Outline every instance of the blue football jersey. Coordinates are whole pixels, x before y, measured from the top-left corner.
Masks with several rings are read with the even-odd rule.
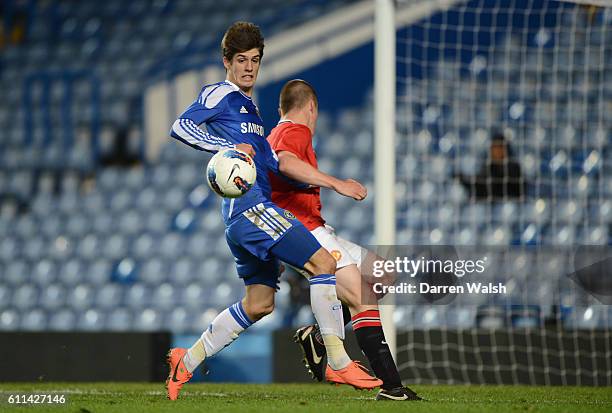
[[[223,200],[222,208],[223,216],[226,222],[232,217],[262,202],[271,201],[271,187],[268,172],[279,173],[278,159],[265,138],[263,122],[256,106],[250,97],[246,95],[234,84],[226,80],[215,84],[205,86],[201,91],[198,97],[174,123],[171,132],[171,136],[196,149],[211,152],[216,152],[222,149],[233,147],[237,144],[244,143],[252,145],[256,153],[254,159],[257,172],[256,182],[246,194],[239,198]],[[206,127],[206,132],[200,128],[203,123]]]

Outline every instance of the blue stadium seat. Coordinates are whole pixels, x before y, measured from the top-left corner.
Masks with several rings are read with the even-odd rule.
[[[213,292],[212,296],[208,298],[210,304],[219,308],[227,307],[235,302],[242,297],[242,292],[240,289],[236,290],[230,283],[224,281],[215,286]]]
[[[102,310],[111,310],[121,305],[123,301],[123,290],[121,286],[117,284],[108,283],[104,285],[97,291],[95,299],[95,305]]]
[[[139,211],[135,209],[130,209],[123,212],[119,218],[119,226],[124,234],[131,235],[135,235],[140,233],[143,229],[144,224],[143,220],[144,220],[143,214]]]
[[[22,254],[26,257],[32,261],[36,261],[41,259],[47,255],[48,248],[48,244],[42,239],[38,237],[30,238],[24,242]]]
[[[101,250],[101,255],[109,259],[117,260],[123,257],[126,253],[128,244],[127,239],[125,236],[115,233],[116,234],[111,234],[108,238],[104,240]]]
[[[189,331],[194,327],[194,322],[192,314],[189,310],[179,306],[174,306],[166,317],[164,321],[164,325],[174,333],[184,333]]]
[[[58,271],[58,281],[62,282],[65,286],[73,287],[79,283],[80,281],[84,279],[85,267],[82,260],[75,258],[70,258],[62,263]]]
[[[576,230],[574,226],[570,225],[565,225],[554,228],[551,228],[545,236],[549,240],[552,245],[561,246],[569,246],[574,245],[576,237]]]
[[[425,329],[438,328],[445,325],[443,310],[445,309],[441,306],[418,306],[414,313],[414,328],[421,329]]]
[[[494,246],[499,246],[506,245],[510,244],[512,231],[511,232],[510,228],[504,225],[489,227],[485,232],[483,236],[482,240],[485,245]]]
[[[135,309],[141,309],[147,306],[151,301],[151,291],[148,287],[140,283],[136,283],[126,288],[127,289],[124,300],[125,304],[129,307]]]
[[[64,193],[59,199],[58,207],[60,212],[64,213],[67,216],[71,215],[77,212],[80,207],[80,198],[78,194],[72,193]]]
[[[140,312],[136,314],[134,319],[132,328],[138,331],[158,331],[162,326],[162,317],[160,313],[156,310],[152,308],[145,308]]]
[[[512,275],[520,280],[531,273],[533,269],[532,264],[533,266],[532,259],[533,255],[527,252],[522,252],[520,251],[508,256],[507,257],[506,261],[511,271]]]
[[[538,272],[547,280],[553,280],[561,276],[566,275],[571,271],[571,267],[568,258],[565,254],[541,252],[537,255],[536,262]]]
[[[520,222],[534,223],[539,224],[543,224],[547,223],[550,218],[550,211],[551,205],[545,200],[541,198],[536,200],[526,203],[520,211]]]
[[[490,206],[480,203],[470,204],[465,205],[461,212],[461,221],[466,225],[476,226],[480,226],[484,223],[489,221],[491,213]]]
[[[597,226],[593,227],[588,227],[583,229],[578,239],[578,243],[582,245],[608,245],[610,238],[610,229],[606,226]]]
[[[133,193],[126,189],[116,191],[112,197],[109,205],[112,211],[124,211],[132,205],[133,199]],[[119,183],[115,183],[116,186]]]
[[[606,199],[591,206],[590,211],[590,216],[594,223],[599,223],[606,224],[612,222],[612,200]]]
[[[497,204],[493,206],[493,218],[495,221],[507,224],[511,224],[515,223],[518,219],[519,207],[516,203],[512,202],[502,202],[504,203]]]
[[[212,192],[206,184],[200,184],[195,186],[188,196],[188,200],[191,207],[198,208],[206,206],[207,202],[210,198],[214,196]]]
[[[408,245],[415,244],[417,236],[414,230],[413,229],[409,229],[403,228],[405,229],[398,229],[397,233],[396,234],[396,241],[398,245]]]
[[[78,311],[82,311],[91,307],[93,303],[94,299],[94,291],[92,287],[87,284],[82,283],[77,285],[70,291],[67,299],[67,303],[74,309]]]
[[[467,226],[456,230],[453,236],[453,242],[458,245],[477,245],[479,238],[478,233],[475,228]]]
[[[173,182],[184,187],[192,187],[202,181],[204,177],[203,169],[201,166],[190,164],[184,164],[179,167],[175,172],[173,178]]]
[[[141,266],[141,270],[139,272],[139,280],[146,284],[151,286],[155,286],[161,284],[170,274],[167,266],[163,260],[159,258],[155,257],[150,259],[143,262]]]
[[[106,315],[105,320],[105,329],[112,331],[127,331],[131,328],[132,324],[132,315],[130,311],[126,308],[122,307],[116,307]]]
[[[446,326],[449,328],[456,328],[458,329],[471,328],[475,326],[475,319],[476,313],[475,308],[471,307],[460,307],[458,308],[448,308],[446,312]]]
[[[193,261],[185,257],[181,257],[174,261],[170,271],[171,277],[173,284],[180,285],[185,285],[192,280],[195,279],[196,270],[196,266]]]
[[[45,309],[50,311],[52,310],[56,310],[66,305],[66,289],[60,284],[51,284],[42,289],[40,300],[40,305]]]
[[[601,326],[606,316],[602,312],[601,306],[590,306],[586,307],[577,307],[573,308],[568,317],[564,318],[564,327],[568,329],[594,329]]]
[[[174,233],[168,233],[163,236],[160,242],[160,249],[159,253],[161,257],[172,258],[179,256],[184,253],[185,249],[185,242],[182,236],[178,234]]]
[[[51,330],[56,331],[71,331],[75,329],[76,323],[77,318],[74,312],[65,308],[58,311],[54,311],[50,316],[48,326]]]
[[[173,177],[171,165],[167,164],[161,164],[151,170],[150,181],[153,187],[159,188],[168,187],[172,183]],[[173,143],[165,146],[164,149],[174,148],[175,152],[179,150],[178,143]]]
[[[415,190],[415,194],[417,199],[423,202],[428,203],[433,201],[440,188],[432,182],[427,180],[424,180],[416,185]]]
[[[162,310],[167,310],[173,307],[177,304],[178,293],[174,287],[171,283],[163,283],[155,288],[152,299],[154,304],[157,309]]]
[[[10,305],[11,292],[8,285],[0,284],[0,309],[6,308]]]
[[[188,233],[194,230],[196,223],[195,219],[196,217],[196,212],[191,208],[185,208],[180,211],[176,215],[174,219],[173,226],[177,231]]]
[[[86,312],[81,313],[78,319],[76,327],[78,330],[85,331],[99,331],[103,329],[104,323],[104,314],[97,309],[91,308],[84,311]]]
[[[406,306],[397,306],[393,314],[393,320],[395,325],[400,329],[404,329],[411,328],[414,323],[414,310],[415,306],[408,305]]]
[[[147,211],[147,212],[151,210],[155,207],[157,199],[157,195],[155,189],[147,186],[142,188],[138,193],[136,198],[135,205],[139,210],[143,211]]]
[[[208,298],[210,294],[207,294],[208,289],[203,288],[201,282],[193,282],[182,289],[182,298],[178,301],[183,304],[192,309],[199,309],[207,303]]]
[[[27,311],[22,315],[21,320],[20,329],[28,331],[44,331],[47,327],[47,314],[43,310],[35,308]]]
[[[110,280],[122,284],[129,284],[133,283],[139,279],[139,263],[128,257],[124,257],[116,261],[111,270],[111,266],[107,265],[100,272],[100,278],[108,281],[110,273]]]
[[[15,331],[19,329],[20,321],[20,313],[14,309],[8,307],[7,309],[0,311],[0,331]]]
[[[38,231],[38,223],[33,216],[29,216],[21,216],[16,219],[14,228],[15,234],[23,239],[32,238]]]
[[[147,220],[145,226],[147,230],[154,234],[162,234],[166,232],[171,226],[171,221],[172,217],[168,213],[159,210],[155,210],[147,216]]]
[[[505,309],[497,306],[485,305],[478,307],[476,315],[476,326],[480,328],[490,329],[503,328],[506,324],[507,315]]]
[[[39,291],[34,285],[25,283],[15,289],[14,294],[12,298],[12,304],[16,309],[23,310],[31,308],[35,306],[38,301],[39,295]]]
[[[85,236],[86,234],[91,233],[91,221],[84,215],[78,213],[69,217],[65,227],[66,234],[70,236],[79,237]]]
[[[360,178],[364,170],[367,170],[368,166],[362,163],[359,159],[355,158],[348,158],[350,159],[345,159],[342,165],[341,170],[340,176],[353,177]]]
[[[195,312],[195,319],[193,324],[190,329],[192,333],[200,334],[209,327],[211,323],[218,314],[220,312],[216,309],[211,307],[207,308],[202,307],[202,311]]]
[[[56,263],[48,259],[44,259],[35,264],[32,273],[31,280],[39,285],[43,288],[55,281],[57,277],[57,268]]]
[[[28,262],[23,260],[14,259],[6,260],[7,264],[4,273],[3,281],[8,284],[13,286],[18,285],[22,283],[28,279],[30,275],[30,266]]]

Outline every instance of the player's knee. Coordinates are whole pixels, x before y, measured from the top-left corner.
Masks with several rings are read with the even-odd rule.
[[[245,311],[249,317],[253,321],[257,321],[260,319],[273,312],[274,308],[274,302],[257,302],[255,303],[250,303],[246,306]]]
[[[336,261],[330,253],[321,247],[310,259],[305,268],[313,275],[330,274],[335,274],[336,270]]]
[[[320,261],[317,266],[319,269],[319,274],[335,274],[336,270],[337,263],[333,256],[325,250],[326,254],[321,254]]]

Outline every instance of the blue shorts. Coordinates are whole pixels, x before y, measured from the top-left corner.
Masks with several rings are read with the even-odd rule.
[[[280,261],[302,269],[314,253],[321,248],[317,240],[292,213],[277,206],[271,202],[257,204],[231,220],[226,227],[226,239],[231,251],[235,258],[239,277],[243,279],[245,285],[262,284],[278,289]]]

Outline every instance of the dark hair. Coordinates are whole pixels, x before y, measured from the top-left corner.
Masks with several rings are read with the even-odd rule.
[[[496,144],[503,145],[507,143],[505,136],[502,131],[497,130],[493,130],[491,136],[492,134],[491,142],[492,144]]]
[[[279,106],[283,114],[288,112],[293,109],[298,108],[298,109],[304,107],[309,99],[313,99],[315,104],[319,104],[316,93],[313,87],[306,81],[298,79],[294,79],[287,82],[283,87],[280,94],[279,102]]]
[[[241,21],[238,21],[230,26],[225,33],[221,43],[222,55],[230,61],[237,53],[241,53],[255,48],[259,49],[261,59],[263,57],[264,39],[259,27],[253,23]]]

